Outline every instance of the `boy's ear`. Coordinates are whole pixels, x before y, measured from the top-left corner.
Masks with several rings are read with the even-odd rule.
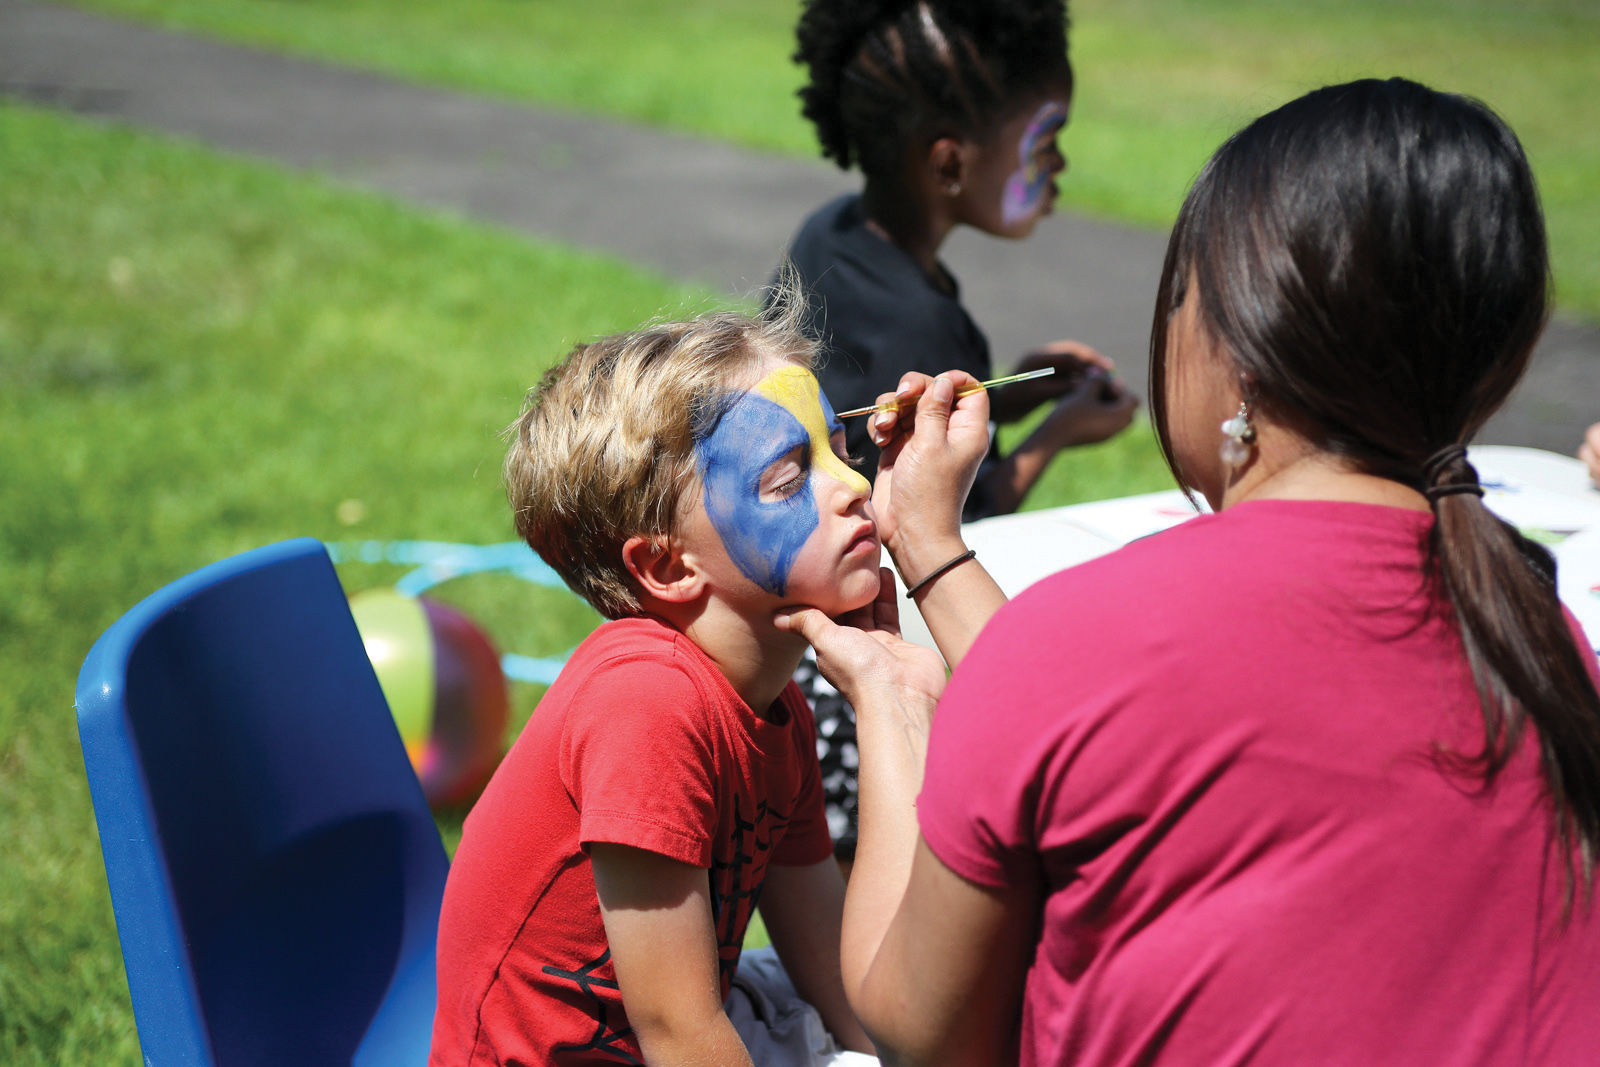
[[[698,571],[668,537],[632,536],[622,546],[623,562],[643,593],[664,603],[681,603],[695,600],[702,592],[703,581]]]

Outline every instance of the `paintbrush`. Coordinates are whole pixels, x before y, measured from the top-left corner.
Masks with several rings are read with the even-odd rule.
[[[984,390],[1022,381],[1048,376],[1055,373],[1056,367],[1048,367],[1040,369],[1006,376],[978,383],[956,392],[957,399],[971,395]],[[900,401],[892,401],[887,403],[859,408],[837,413],[836,417],[840,419],[878,412],[898,411],[902,405]],[[915,402],[907,401],[908,405]]]

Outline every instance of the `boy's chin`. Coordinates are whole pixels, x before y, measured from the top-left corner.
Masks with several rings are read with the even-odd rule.
[[[866,607],[876,599],[878,592],[877,580],[875,576],[869,585],[864,581],[846,583],[845,587],[831,592],[828,596],[802,597],[791,602],[790,606],[813,608],[821,611],[830,618],[835,619]]]
[[[836,618],[867,607],[872,604],[877,597],[879,590],[877,575],[873,574],[870,583],[862,581],[860,590],[852,587],[856,584],[851,582],[852,588],[841,592],[838,609],[827,613]]]

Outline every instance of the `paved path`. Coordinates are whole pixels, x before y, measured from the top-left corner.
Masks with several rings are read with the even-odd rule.
[[[48,4],[0,0],[0,92],[26,101],[176,134],[535,235],[606,251],[673,277],[746,293],[764,282],[798,220],[822,200],[855,182],[827,165],[740,150],[723,144],[612,121],[558,114],[150,28]],[[1143,391],[1150,314],[1165,235],[1068,216],[1047,220],[1030,242],[1003,242],[963,231],[946,244],[947,260],[964,284],[968,303],[1003,363],[1031,343],[1069,335],[1090,342],[1117,360],[1126,377]],[[1482,439],[1571,452],[1588,422],[1600,418],[1600,330],[1558,319],[1542,342],[1533,373]]]

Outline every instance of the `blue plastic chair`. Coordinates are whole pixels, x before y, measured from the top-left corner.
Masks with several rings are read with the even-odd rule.
[[[448,860],[322,543],[304,538],[252,551],[201,569],[150,596],[111,626],[87,654],[76,688],[79,731],[142,1050],[149,1064],[367,1064],[391,1067],[425,1063],[434,1011],[436,927]]]

